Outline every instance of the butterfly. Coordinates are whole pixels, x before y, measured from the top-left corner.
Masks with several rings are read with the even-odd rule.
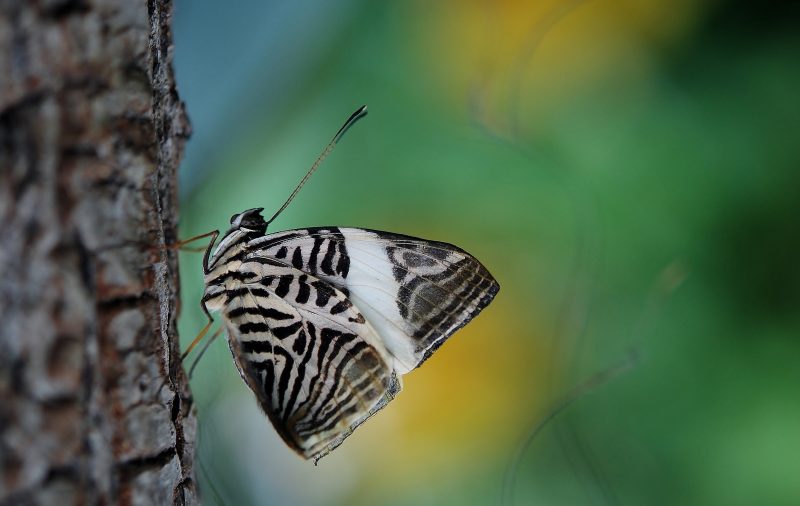
[[[218,230],[203,236],[212,236],[203,258],[205,287],[201,305],[210,322],[185,354],[196,344],[211,324],[211,312],[220,312],[233,358],[239,373],[286,444],[302,456],[316,462],[340,445],[357,427],[390,402],[401,391],[401,376],[418,367],[454,333],[481,312],[496,296],[500,286],[484,266],[470,254],[451,244],[374,230],[328,226],[267,233],[267,226],[282,212],[348,128],[367,113],[365,105],[351,115],[280,209],[266,222],[261,214],[263,208],[248,209],[231,217],[230,226],[217,243]]]

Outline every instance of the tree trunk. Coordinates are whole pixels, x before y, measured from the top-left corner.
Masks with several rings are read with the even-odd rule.
[[[170,2],[166,0],[0,0],[0,367],[0,504],[196,504],[197,500],[193,470],[194,419],[186,380],[179,364],[176,329],[177,257],[164,246],[176,240],[176,172],[189,126],[175,88],[171,64]]]

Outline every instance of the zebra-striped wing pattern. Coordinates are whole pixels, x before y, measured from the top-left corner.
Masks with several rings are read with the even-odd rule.
[[[233,226],[220,242],[210,259],[203,302],[209,310],[220,310],[228,328],[229,345],[242,376],[285,441],[306,458],[319,459],[340,444],[360,424],[388,403],[401,390],[399,376],[420,365],[456,330],[467,323],[491,301],[499,288],[497,282],[477,260],[457,247],[443,243],[364,229],[328,227],[293,230],[263,236],[263,229],[244,227],[240,216],[232,221]]]
[[[214,282],[228,286],[217,298],[210,299],[212,304],[222,299],[223,318],[227,324],[230,348],[243,379],[256,395],[262,407],[286,443],[307,458],[320,458],[337,446],[361,423],[391,400],[400,389],[400,384],[377,334],[342,292],[326,282],[291,267],[256,256],[242,262],[238,269],[219,276]]]
[[[354,228],[320,227],[274,233],[252,243],[260,251],[256,254],[289,262],[295,267],[313,274],[345,291],[378,332],[383,343],[395,359],[395,371],[405,373],[420,365],[454,332],[466,324],[490,303],[499,289],[497,282],[480,262],[458,247],[445,243],[385,232]]]

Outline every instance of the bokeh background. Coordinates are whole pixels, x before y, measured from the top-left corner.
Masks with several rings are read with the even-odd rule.
[[[800,20],[798,4],[681,0],[371,2],[366,0],[237,1],[177,0],[174,20],[176,80],[195,129],[181,169],[181,235],[186,237],[227,226],[229,215],[254,206],[276,210],[342,122],[358,105],[369,104],[370,115],[353,129],[274,226],[275,230],[318,225],[361,226],[447,241],[471,251],[494,273],[502,288],[494,303],[419,369],[405,377],[405,392],[317,466],[301,460],[283,445],[236,372],[224,339],[213,343],[191,380],[199,415],[199,477],[206,504],[335,505],[545,504],[800,505]],[[184,348],[205,322],[197,304],[202,292],[201,255],[181,254],[182,300],[181,334]],[[577,387],[577,400],[531,438],[538,424]],[[608,381],[591,381],[594,374],[623,368]]]

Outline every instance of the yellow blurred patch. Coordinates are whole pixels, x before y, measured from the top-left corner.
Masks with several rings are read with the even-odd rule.
[[[443,99],[460,108],[467,106],[473,115],[491,129],[504,131],[513,126],[534,127],[552,110],[586,88],[623,79],[629,84],[648,76],[658,51],[682,40],[710,2],[693,0],[558,0],[540,1],[504,0],[451,0],[415,4],[419,29],[413,34],[418,50],[435,77],[441,83]]]
[[[522,311],[513,305],[514,297],[502,290],[496,300],[472,322],[452,336],[422,367],[403,377],[404,389],[394,402],[361,429],[361,436],[347,442],[359,446],[359,453],[366,455],[380,450],[386,457],[378,460],[381,468],[364,469],[370,488],[393,488],[410,480],[441,479],[448,469],[457,469],[467,459],[480,457],[481,465],[504,462],[533,416],[539,411],[545,396],[546,361],[548,354],[543,348],[543,331],[529,326],[521,319]],[[371,456],[367,461],[376,462]]]

